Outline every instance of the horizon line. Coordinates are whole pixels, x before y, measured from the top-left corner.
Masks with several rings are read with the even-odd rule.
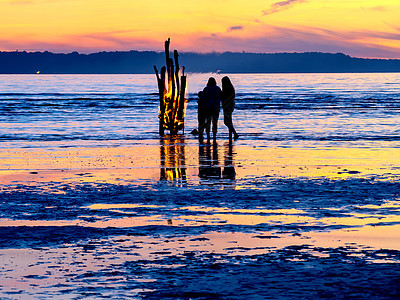
[[[286,54],[320,54],[343,55],[351,58],[368,59],[395,60],[400,60],[400,58],[376,57],[368,57],[352,56],[348,54],[341,52],[332,52],[312,51],[308,51],[300,52],[296,51],[290,52],[286,51],[282,52],[266,52],[230,51],[219,52],[219,51],[204,52],[182,51],[178,51],[179,54],[196,54],[201,55],[224,54],[228,53],[237,54],[252,54],[263,55]],[[163,54],[165,51],[147,50],[137,50],[133,49],[127,50],[104,50],[85,53],[74,50],[70,52],[55,52],[47,50],[21,50],[17,49],[15,50],[0,50],[0,53],[39,53],[62,54],[66,55],[70,54],[87,55],[103,53],[124,53],[133,52],[152,53]]]

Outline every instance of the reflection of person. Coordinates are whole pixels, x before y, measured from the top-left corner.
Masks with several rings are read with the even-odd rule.
[[[222,85],[222,103],[224,115],[224,124],[228,127],[229,131],[229,139],[231,142],[232,138],[232,132],[235,140],[239,138],[239,136],[236,131],[233,125],[232,118],[232,114],[234,110],[235,103],[234,98],[235,100],[235,90],[229,78],[229,77],[226,76],[221,79]]]
[[[229,143],[227,146],[226,150],[225,148],[224,161],[224,167],[222,171],[222,178],[225,179],[232,179],[234,180],[236,176],[235,168],[233,164],[233,148],[232,143]]]
[[[205,179],[221,179],[221,167],[219,166],[218,153],[218,148],[217,143],[213,143],[212,152],[211,149],[211,145],[199,145],[199,177]]]
[[[204,119],[203,123],[199,128],[199,140],[202,141],[203,139],[203,133],[205,127],[206,129],[208,143],[210,140],[210,127],[212,121],[213,133],[213,139],[216,140],[216,137],[220,106],[222,90],[217,86],[215,78],[210,77],[208,81],[207,85],[203,90],[200,101],[204,104]]]

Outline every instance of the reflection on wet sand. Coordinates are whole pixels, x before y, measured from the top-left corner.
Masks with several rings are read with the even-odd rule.
[[[222,169],[219,163],[218,150],[218,145],[215,141],[213,144],[200,144],[198,158],[199,156],[199,172],[198,176],[203,179],[235,179],[236,175],[235,168],[233,162],[233,146],[231,143],[227,143],[224,147],[224,168]]]
[[[227,143],[229,144],[226,144],[224,156],[224,168],[222,172],[222,178],[227,179],[234,179],[236,178],[236,174],[233,159],[233,147],[232,143]]]
[[[185,139],[183,135],[178,135],[170,136],[166,135],[164,138],[160,139],[160,180],[182,180],[182,182],[186,182],[186,169],[185,146]]]
[[[221,168],[219,164],[218,157],[218,148],[217,143],[213,143],[213,145],[209,144],[199,144],[199,177],[205,179],[217,179],[221,178]]]
[[[314,146],[307,143],[297,147],[285,147],[278,143],[263,144],[255,143],[246,144],[242,141],[231,146],[228,144],[199,146],[197,141],[188,138],[167,136],[162,140],[138,141],[132,146],[92,147],[68,147],[55,150],[44,148],[20,149],[0,149],[0,190],[12,190],[16,185],[31,186],[45,190],[58,193],[65,192],[59,186],[96,183],[126,185],[139,185],[157,182],[161,179],[180,179],[185,178],[185,182],[195,185],[205,181],[207,174],[207,167],[221,167],[221,179],[235,179],[235,188],[258,188],[251,179],[278,178],[325,178],[337,180],[356,178],[364,178],[385,181],[398,179],[400,175],[400,149],[394,143],[379,143],[380,147],[329,147],[325,145]]]
[[[233,242],[238,246],[247,248],[247,255],[251,250],[261,254],[259,247],[271,247],[280,248],[290,245],[299,245],[304,243],[318,247],[340,247],[350,243],[358,247],[382,248],[400,250],[400,234],[398,220],[398,212],[400,204],[395,201],[376,207],[382,212],[372,211],[361,213],[365,209],[374,209],[372,205],[359,206],[356,211],[336,216],[327,215],[322,217],[310,214],[307,210],[295,209],[235,209],[227,207],[194,206],[178,207],[165,205],[137,204],[106,204],[100,203],[82,207],[86,213],[86,218],[83,213],[78,219],[70,220],[24,220],[0,219],[3,227],[14,227],[14,230],[41,230],[47,227],[67,228],[73,226],[81,228],[126,229],[135,228],[135,232],[145,232],[148,226],[173,226],[167,233],[171,235],[177,234],[180,240],[185,234],[191,241],[199,241],[210,240],[213,245],[202,250],[214,252],[218,249],[222,253],[226,253],[225,249],[227,245]],[[151,238],[162,244],[163,238],[156,236]],[[189,244],[178,245],[183,249],[193,247]],[[238,227],[234,231],[232,226],[252,226],[245,229]],[[216,225],[221,232],[213,232]],[[169,240],[168,244],[170,248],[173,242]],[[256,237],[257,243],[251,243]],[[137,241],[137,235],[132,240]]]

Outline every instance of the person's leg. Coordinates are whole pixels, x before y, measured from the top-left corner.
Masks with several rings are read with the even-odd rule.
[[[203,139],[203,134],[204,128],[204,124],[200,126],[198,130],[198,138],[202,143]]]
[[[233,140],[232,139],[232,134],[233,134],[235,139],[239,138],[238,137],[238,135],[233,125],[232,118],[232,112],[230,111],[224,111],[224,124],[228,127],[229,131],[229,141]]]
[[[232,113],[231,111],[228,118],[229,126],[227,125],[229,128],[231,133],[230,136],[232,135],[233,132],[234,138],[235,140],[239,138],[239,136],[236,131],[233,125],[232,117]]]
[[[233,123],[230,131],[233,133],[234,137],[235,140],[239,138],[239,136],[236,131],[233,125]]]
[[[208,131],[208,136],[209,134],[209,129],[211,120],[210,116],[208,116],[202,115],[201,120],[198,120],[202,123],[200,123],[198,131],[199,131],[199,140],[202,140],[203,138],[203,134],[205,128],[207,133]]]
[[[204,128],[205,118],[203,116],[199,116],[198,119],[198,130],[199,136],[202,136],[203,134]]]
[[[209,144],[210,140],[210,134],[211,122],[212,118],[211,115],[208,119],[208,120],[206,127],[207,141]]]
[[[204,118],[204,122],[203,123],[199,128],[199,139],[202,143],[203,139],[203,135],[204,129],[206,129],[207,139],[209,143],[210,136],[210,132],[211,120],[213,118],[209,115]]]
[[[234,135],[234,139],[236,140],[240,137],[239,136],[236,131],[234,127],[233,126],[233,130],[232,131]]]
[[[213,129],[213,138],[215,142],[216,139],[217,131],[219,115],[219,111],[215,111],[215,113],[214,111],[212,115]]]
[[[198,125],[197,129],[198,133],[200,133],[200,129],[202,125],[203,125],[205,121],[204,118],[204,114],[200,112],[198,112]]]

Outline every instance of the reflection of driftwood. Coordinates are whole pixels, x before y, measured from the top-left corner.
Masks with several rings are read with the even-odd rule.
[[[184,138],[180,134],[169,139],[161,139],[160,152],[160,180],[172,180],[183,183],[186,182],[185,142]]]
[[[177,134],[178,130],[184,130],[185,104],[186,78],[184,74],[185,68],[182,66],[182,76],[179,76],[180,70],[177,50],[174,50],[174,59],[171,58],[169,50],[170,42],[169,38],[165,43],[165,47],[166,67],[162,67],[159,74],[156,65],[154,68],[157,78],[159,93],[160,106],[159,115],[159,134],[164,136],[164,129],[168,129],[171,134]]]

